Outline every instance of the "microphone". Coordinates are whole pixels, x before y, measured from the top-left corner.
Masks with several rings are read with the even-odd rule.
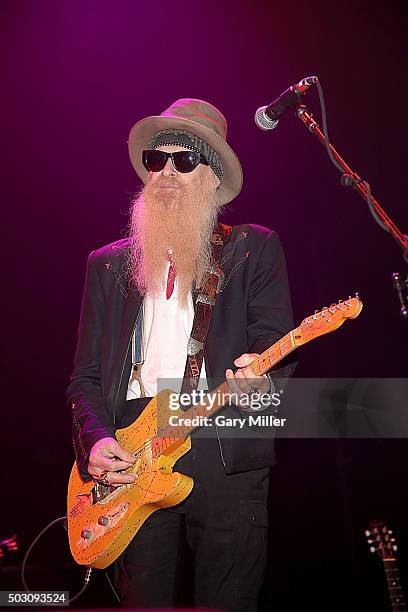
[[[280,117],[286,110],[299,104],[301,97],[310,87],[318,81],[318,76],[311,76],[303,79],[298,83],[291,86],[269,105],[258,108],[255,114],[255,122],[258,127],[263,130],[270,130],[276,127]]]

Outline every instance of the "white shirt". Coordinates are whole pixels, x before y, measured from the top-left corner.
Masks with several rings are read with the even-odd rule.
[[[169,388],[178,393],[180,389],[183,378],[187,354],[187,344],[191,333],[194,317],[194,309],[191,292],[189,296],[187,308],[182,308],[179,303],[177,278],[176,276],[173,292],[170,298],[166,300],[166,284],[165,282],[159,295],[154,296],[147,292],[145,297],[143,307],[142,357],[144,361],[141,371],[141,379],[146,392],[146,396],[154,396],[162,389]],[[129,379],[127,395],[126,400],[134,399],[140,397],[140,386],[138,381]],[[205,364],[203,360],[198,389],[207,389]],[[167,262],[165,276],[166,280],[170,264]]]

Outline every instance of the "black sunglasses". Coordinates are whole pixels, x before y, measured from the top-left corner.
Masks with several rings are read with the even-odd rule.
[[[201,163],[205,165],[209,165],[205,157],[200,153],[193,151],[181,151],[170,153],[158,150],[143,150],[142,155],[142,162],[147,171],[158,172],[164,168],[169,158],[171,158],[174,169],[181,173],[188,173],[192,171]]]

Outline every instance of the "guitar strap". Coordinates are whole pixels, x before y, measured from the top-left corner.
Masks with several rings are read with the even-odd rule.
[[[220,266],[222,252],[225,245],[229,240],[232,232],[232,226],[219,223],[217,228],[213,233],[211,238],[212,248],[212,261],[208,276],[200,289],[196,301],[195,313],[191,332],[187,347],[187,356],[181,392],[191,394],[193,390],[196,390],[198,385],[203,361],[205,344],[210,326],[213,307],[215,305],[216,297],[220,290],[224,276],[224,274]]]

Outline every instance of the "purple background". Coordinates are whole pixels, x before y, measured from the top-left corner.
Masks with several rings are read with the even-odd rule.
[[[3,241],[7,255],[3,263],[3,331],[5,351],[3,393],[4,492],[0,536],[17,531],[25,548],[40,528],[64,511],[66,484],[72,458],[69,414],[63,396],[71,369],[87,253],[124,235],[130,198],[139,183],[128,158],[126,141],[132,124],[146,115],[159,114],[179,97],[205,98],[223,111],[229,122],[229,142],[240,158],[244,171],[244,189],[228,207],[223,220],[233,224],[248,222],[269,226],[280,233],[287,257],[296,322],[319,308],[359,290],[366,306],[358,319],[301,350],[298,376],[406,376],[406,325],[399,316],[397,298],[390,279],[391,272],[405,270],[398,246],[374,223],[367,207],[357,194],[340,186],[340,177],[317,140],[288,112],[274,131],[266,134],[254,126],[253,113],[303,77],[318,74],[324,89],[332,142],[356,171],[371,183],[373,192],[402,231],[408,231],[406,208],[406,21],[402,2],[296,2],[182,2],[2,0],[0,7],[1,98]],[[353,588],[376,602],[381,601],[381,567],[368,558],[362,532],[371,517],[384,516],[396,527],[406,548],[406,441],[285,441],[278,442],[280,463],[273,473],[271,491],[271,559],[262,599],[297,603],[301,591],[306,602],[323,602],[322,579],[328,592],[342,591],[349,602]],[[307,94],[307,104],[320,116],[316,89]],[[364,587],[373,576],[378,576],[377,591]]]

